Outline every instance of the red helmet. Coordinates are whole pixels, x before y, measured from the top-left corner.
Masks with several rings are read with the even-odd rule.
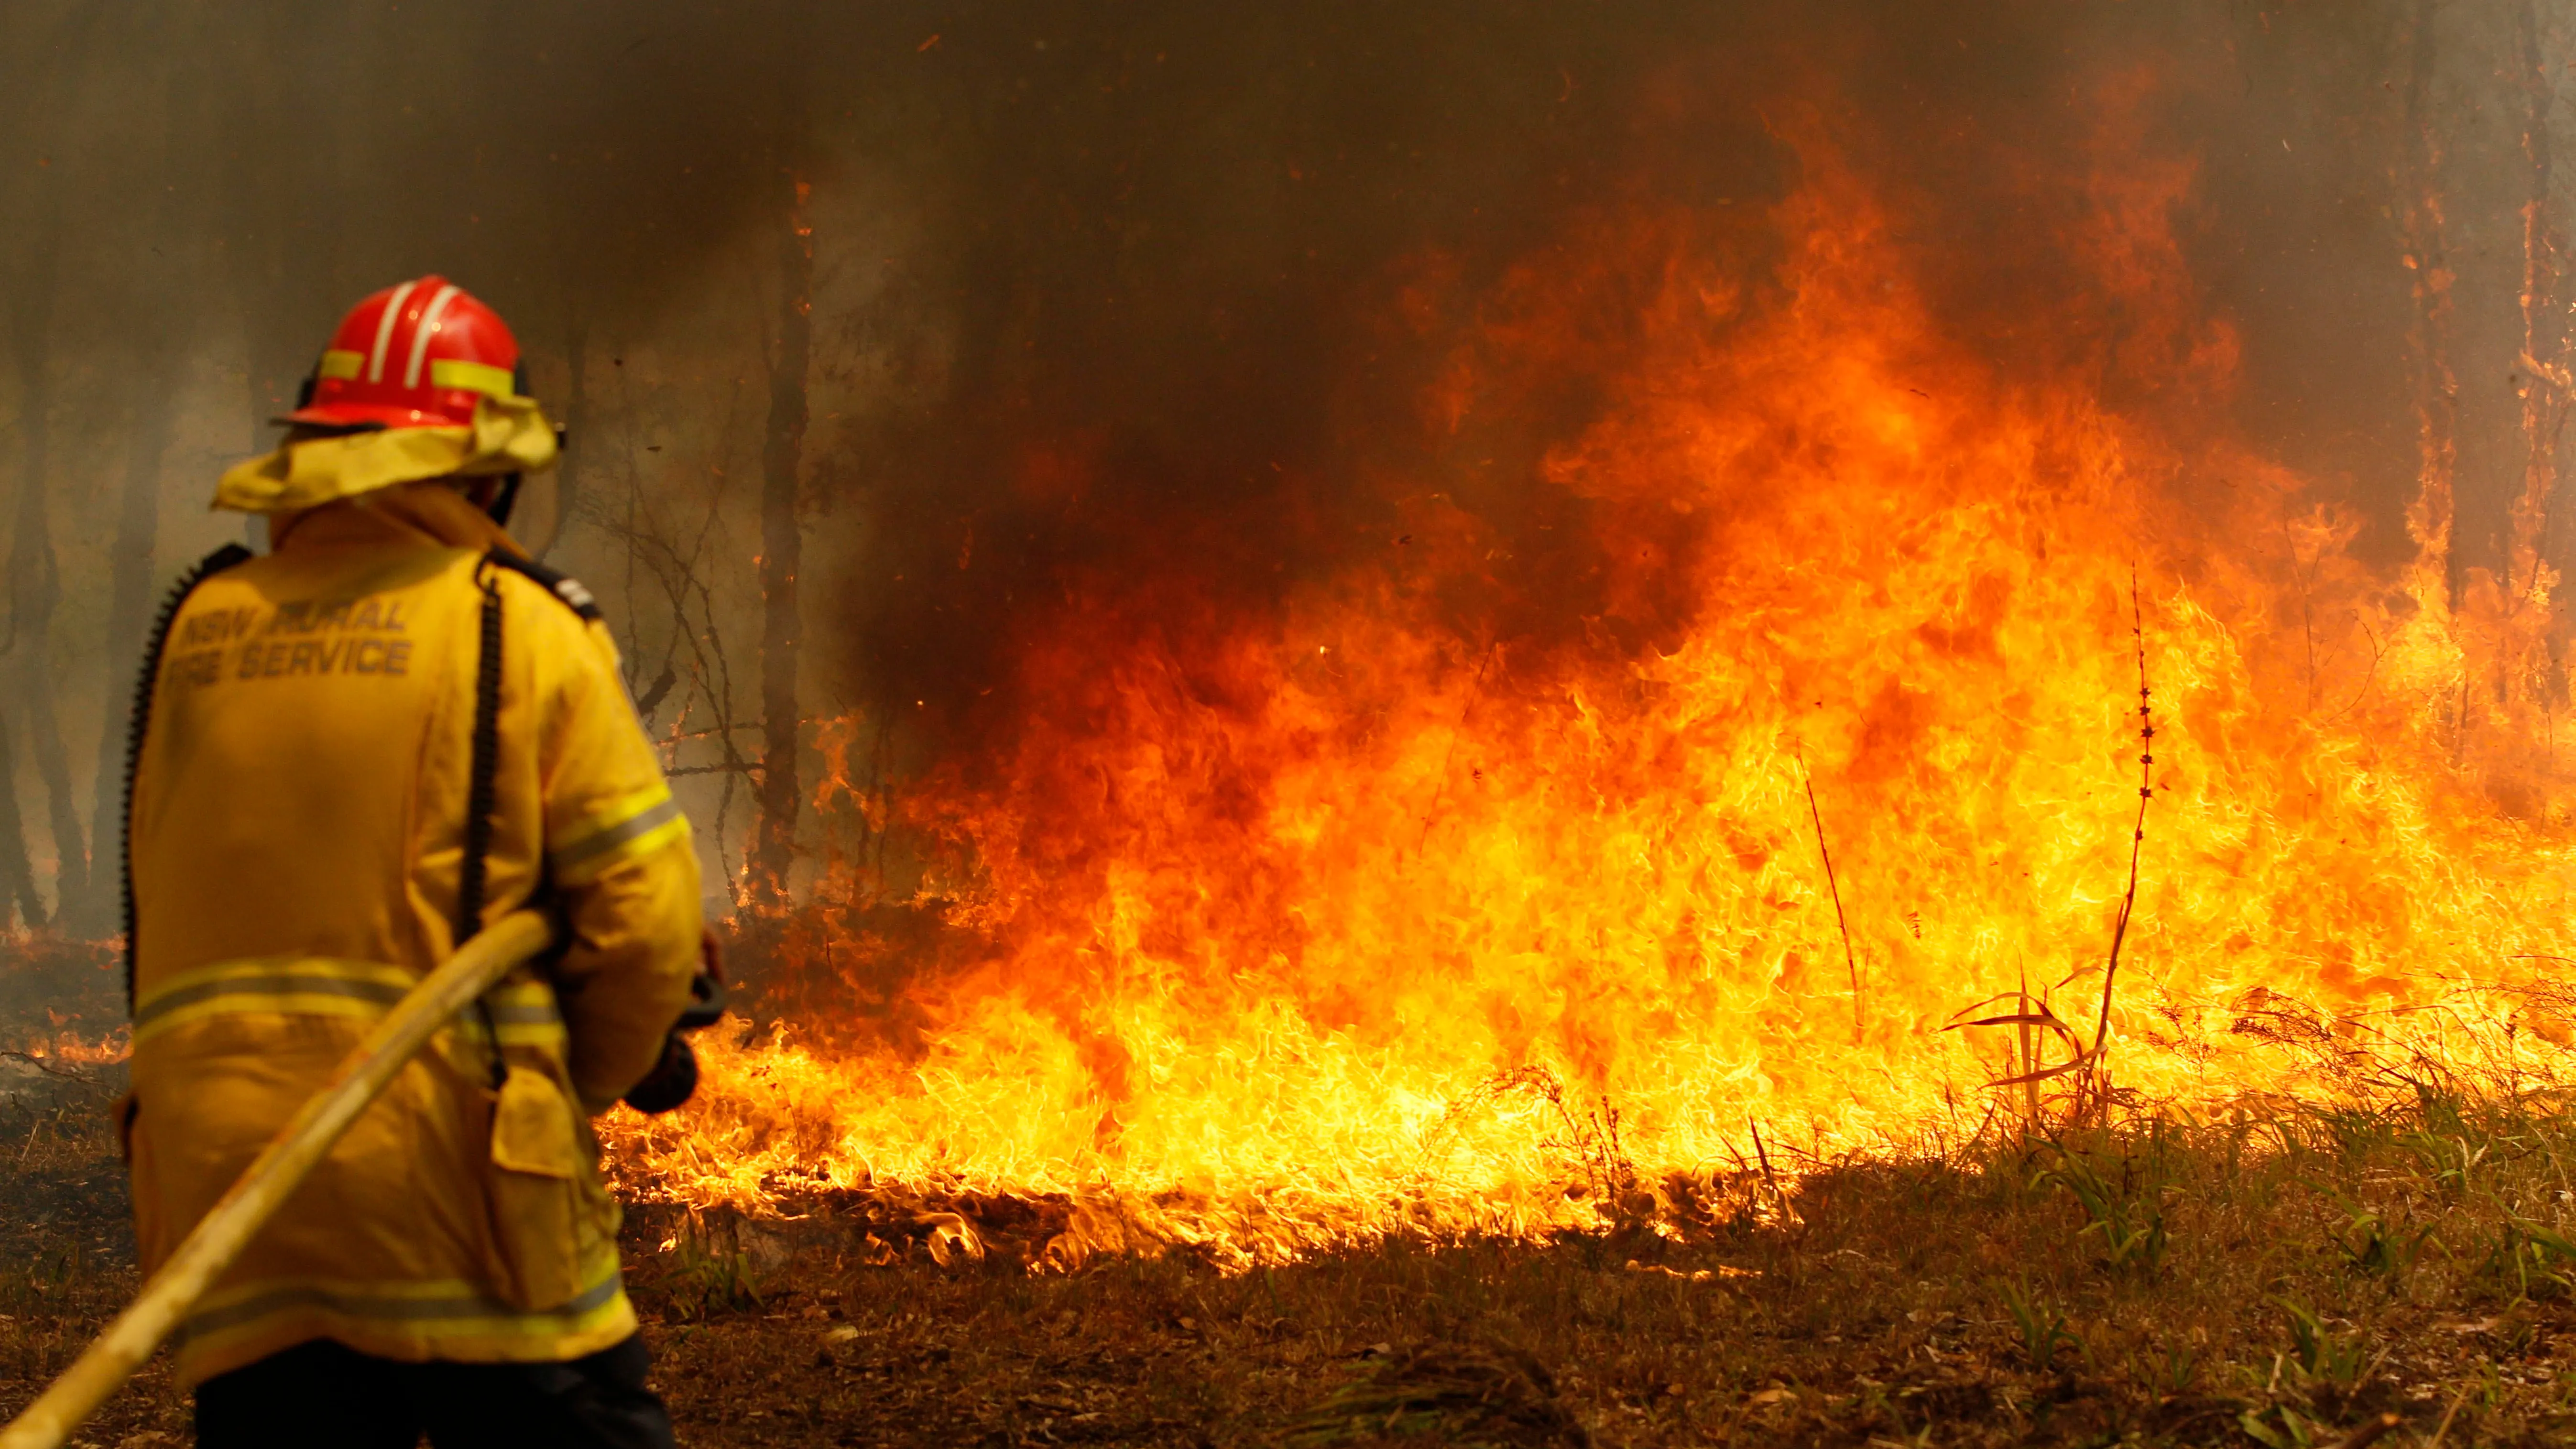
[[[346,314],[287,422],[343,427],[430,427],[471,425],[478,396],[517,396],[518,345],[505,322],[485,304],[439,276],[430,275],[372,294]]]

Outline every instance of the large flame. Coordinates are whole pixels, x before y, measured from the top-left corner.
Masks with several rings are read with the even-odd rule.
[[[2088,198],[2072,235],[2098,295],[2008,341],[1946,336],[1890,221],[1893,202],[1809,141],[1802,187],[1765,217],[1597,216],[1485,297],[1423,413],[1435,434],[1525,402],[1532,380],[1579,363],[1611,379],[1594,422],[1543,462],[1562,512],[1508,531],[1467,505],[1477,466],[1390,485],[1395,524],[1354,562],[1251,617],[1131,588],[1076,597],[1019,648],[1021,696],[1038,703],[1005,748],[911,785],[902,819],[943,843],[941,951],[974,963],[886,1000],[879,971],[901,944],[856,909],[812,912],[789,937],[807,975],[868,1006],[869,1033],[811,1009],[746,1047],[705,1040],[711,1086],[684,1114],[614,1126],[622,1173],[693,1201],[751,1201],[794,1185],[1066,1195],[1098,1243],[1160,1236],[1254,1259],[1381,1232],[1536,1231],[1597,1221],[1605,1194],[1734,1172],[1753,1159],[1906,1149],[2113,1084],[2120,1104],[2202,1112],[2254,1093],[2366,1093],[2410,1070],[2549,1073],[2567,1029],[2532,1001],[2530,957],[2568,949],[2558,924],[2571,849],[2548,732],[2557,687],[2525,667],[2547,622],[2546,582],[2477,580],[2454,609],[2438,558],[2376,580],[2345,551],[2359,524],[2253,453],[2210,436],[2233,366],[2228,331],[2201,316],[2168,226],[2190,168],[2132,164]],[[1603,562],[1545,629],[1509,625],[1552,601],[1515,596],[1513,549],[1544,548],[1558,528]],[[1994,1087],[2091,1051],[2135,843],[2138,882],[2101,1058],[2045,1083]],[[2153,696],[2152,785],[2139,841],[2141,668]],[[1604,295],[1634,298],[1623,329],[1587,328]],[[1786,250],[1757,267],[1730,239],[1759,234]],[[1994,1014],[2063,1021],[1960,1027]]]

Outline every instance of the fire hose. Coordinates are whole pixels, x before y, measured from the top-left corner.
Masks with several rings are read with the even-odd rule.
[[[485,929],[411,989],[348,1056],[331,1086],[308,1101],[196,1226],[136,1298],[32,1404],[0,1431],[0,1449],[54,1449],[142,1365],[218,1277],[227,1270],[327,1152],[433,1035],[513,969],[549,945],[552,929],[539,912],[522,910]]]

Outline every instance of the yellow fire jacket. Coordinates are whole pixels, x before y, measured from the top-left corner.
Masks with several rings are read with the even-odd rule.
[[[627,699],[609,636],[579,585],[510,565],[487,520],[445,486],[417,483],[294,516],[276,551],[205,577],[170,617],[144,704],[129,814],[134,1014],[129,1152],[143,1267],[156,1268],[393,1001],[455,946],[487,618],[500,629],[482,921],[549,899],[569,929],[561,958],[519,971],[440,1033],[344,1138],[181,1329],[179,1373],[188,1385],[316,1337],[396,1360],[560,1361],[617,1343],[636,1328],[618,1273],[616,1207],[601,1186],[587,1113],[604,1110],[650,1069],[687,996],[700,928],[698,865],[682,819]]]

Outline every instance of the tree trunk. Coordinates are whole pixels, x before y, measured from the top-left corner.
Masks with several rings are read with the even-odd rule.
[[[2413,29],[2411,65],[2405,95],[2405,158],[2401,171],[2404,262],[2411,272],[2416,314],[2409,351],[2419,435],[2419,492],[2406,517],[2419,552],[2409,582],[2418,603],[2447,618],[2458,597],[2458,562],[2454,555],[2457,383],[2450,357],[2453,277],[2444,244],[2444,216],[2440,185],[2441,141],[2436,129],[2433,89],[2436,76],[2436,29],[2442,9],[2441,0],[2419,0]]]
[[[47,918],[44,902],[37,888],[14,787],[0,789],[0,923],[5,921],[12,902],[22,923],[31,928],[43,925]],[[0,782],[15,781],[15,752],[5,720],[0,718]]]
[[[107,874],[123,861],[125,764],[135,679],[155,600],[154,574],[161,481],[173,430],[173,403],[179,363],[195,333],[176,328],[142,339],[133,372],[117,521],[109,556],[111,584],[104,640],[106,679],[92,804],[93,886],[81,902],[64,904],[65,923],[80,934],[103,935],[118,928],[122,873]],[[192,46],[182,46],[166,83],[163,153],[164,172],[179,179],[154,198],[152,231],[167,236],[184,232],[206,199],[194,177],[213,160],[199,149],[210,130],[199,107],[207,70]],[[197,256],[190,251],[163,295],[166,300],[196,296]],[[202,14],[192,9],[183,17],[164,17],[164,25],[186,24],[202,34]],[[164,316],[185,314],[183,306]]]
[[[61,232],[61,199],[53,184],[39,184],[28,266],[20,278],[11,349],[20,400],[21,463],[9,562],[9,676],[45,793],[57,860],[56,897],[58,907],[82,900],[87,894],[89,861],[54,704],[49,629],[60,592],[58,561],[51,537],[48,501],[51,392],[47,365]]]
[[[219,231],[224,267],[241,315],[249,428],[241,445],[247,452],[276,445],[272,421],[292,407],[299,385],[315,364],[333,324],[358,294],[339,274],[344,235],[355,225],[342,206],[297,207],[288,170],[267,164],[258,144],[232,144],[194,170],[216,189],[214,203],[201,209]],[[292,135],[304,124],[280,69],[305,51],[297,33],[310,22],[292,8],[238,6],[220,11],[224,24],[208,24],[203,50],[224,79],[214,87],[209,134],[236,138]],[[396,278],[369,278],[365,288],[386,286]]]
[[[813,259],[807,183],[793,164],[783,169],[785,215],[781,238],[780,311],[763,460],[761,586],[765,603],[760,672],[764,715],[764,752],[760,787],[761,829],[755,860],[756,885],[774,904],[787,899],[799,805],[799,706],[797,684],[800,624],[796,587],[802,547],[798,513],[802,444],[808,418],[806,379],[809,356]],[[802,118],[790,115],[791,128]]]
[[[2525,442],[2524,484],[2514,510],[2510,585],[2527,594],[2536,584],[2539,567],[2553,558],[2551,509],[2557,474],[2556,445],[2569,401],[2556,380],[2567,376],[2560,362],[2564,332],[2558,305],[2557,239],[2549,214],[2552,161],[2548,130],[2553,91],[2541,45],[2535,0],[2521,0],[2516,9],[2514,69],[2526,102],[2521,148],[2526,165],[2526,192],[2522,209],[2523,277],[2520,298],[2524,348],[2514,370],[2521,381],[2521,421]]]
[[[49,462],[41,439],[43,424],[31,419],[10,561],[17,650],[16,672],[29,742],[45,789],[48,822],[57,856],[56,897],[58,908],[86,901],[90,887],[89,856],[55,704],[49,629],[61,591],[45,489]]]
[[[150,624],[161,471],[170,436],[171,352],[157,341],[141,364],[130,422],[116,531],[110,553],[112,584],[106,625],[107,707],[102,713],[90,838],[99,844],[101,858],[92,876],[93,888],[77,903],[66,900],[63,913],[70,928],[91,935],[115,930],[116,893],[122,882],[106,876],[105,847],[123,836],[124,758],[131,711],[130,688]]]

